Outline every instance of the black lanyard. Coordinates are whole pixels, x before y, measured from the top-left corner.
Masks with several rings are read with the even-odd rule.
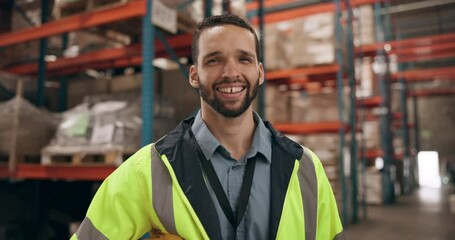
[[[248,159],[245,169],[240,195],[238,200],[237,213],[235,217],[226,194],[223,189],[218,177],[211,162],[207,160],[201,150],[198,146],[198,152],[201,163],[202,166],[211,186],[212,186],[217,199],[225,215],[234,229],[236,231],[245,213],[248,203],[255,169],[256,157]]]

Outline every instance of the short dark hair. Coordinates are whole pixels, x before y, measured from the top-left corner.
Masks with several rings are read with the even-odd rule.
[[[260,55],[259,40],[257,35],[253,27],[243,19],[236,15],[217,15],[215,16],[208,17],[201,21],[197,26],[193,36],[192,45],[192,59],[194,64],[197,64],[197,58],[199,54],[199,41],[201,33],[205,30],[216,26],[225,25],[232,25],[240,27],[246,29],[252,33],[255,39],[255,45],[256,49],[257,61],[259,62]]]

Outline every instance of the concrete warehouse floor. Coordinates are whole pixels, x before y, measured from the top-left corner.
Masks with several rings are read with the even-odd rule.
[[[348,240],[455,240],[455,213],[450,213],[449,202],[449,198],[450,194],[455,194],[455,186],[451,185],[440,188],[426,188],[422,187],[414,190],[412,194],[398,197],[396,204],[381,206],[367,206],[367,219],[360,219],[358,224],[351,224],[345,232]]]

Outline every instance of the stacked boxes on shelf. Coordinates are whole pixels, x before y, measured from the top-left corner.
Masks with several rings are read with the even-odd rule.
[[[334,88],[329,91],[325,92],[314,93],[294,92],[290,92],[290,101],[291,105],[289,110],[290,112],[290,117],[289,121],[293,123],[306,122],[324,122],[339,121],[339,109],[337,96],[337,92]],[[347,102],[347,92],[345,92],[344,96],[344,102]],[[343,110],[346,117],[347,112],[346,108]]]
[[[367,45],[375,43],[375,32],[374,11],[372,5],[364,5],[353,9],[353,28],[354,46],[358,46]]]
[[[294,67],[309,66],[334,63],[336,61],[335,56],[335,38],[334,13],[323,13],[312,15],[297,19],[293,23],[294,27],[293,36],[294,51],[292,53],[291,62]]]
[[[265,56],[266,66],[268,70],[281,69],[288,69],[300,67],[334,63],[335,59],[334,20],[334,13],[322,13],[291,20],[266,25],[265,30]]]
[[[339,108],[338,104],[337,93],[335,89],[327,89],[327,91],[316,93],[310,93],[299,91],[290,91],[282,86],[271,85],[267,85],[266,100],[266,105],[267,119],[274,123],[280,123],[284,122],[291,123],[299,123],[304,122],[308,123],[313,122],[324,122],[339,121]],[[347,88],[343,97],[345,102],[348,102]],[[345,104],[344,115],[346,116],[348,108]],[[281,99],[278,102],[277,99]]]

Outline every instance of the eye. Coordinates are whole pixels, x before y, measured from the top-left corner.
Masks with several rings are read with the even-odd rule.
[[[251,58],[247,57],[241,57],[240,60],[240,62],[247,63],[251,63],[252,62]]]
[[[205,62],[208,64],[212,64],[220,62],[221,61],[217,58],[211,58],[213,59],[209,59]]]

